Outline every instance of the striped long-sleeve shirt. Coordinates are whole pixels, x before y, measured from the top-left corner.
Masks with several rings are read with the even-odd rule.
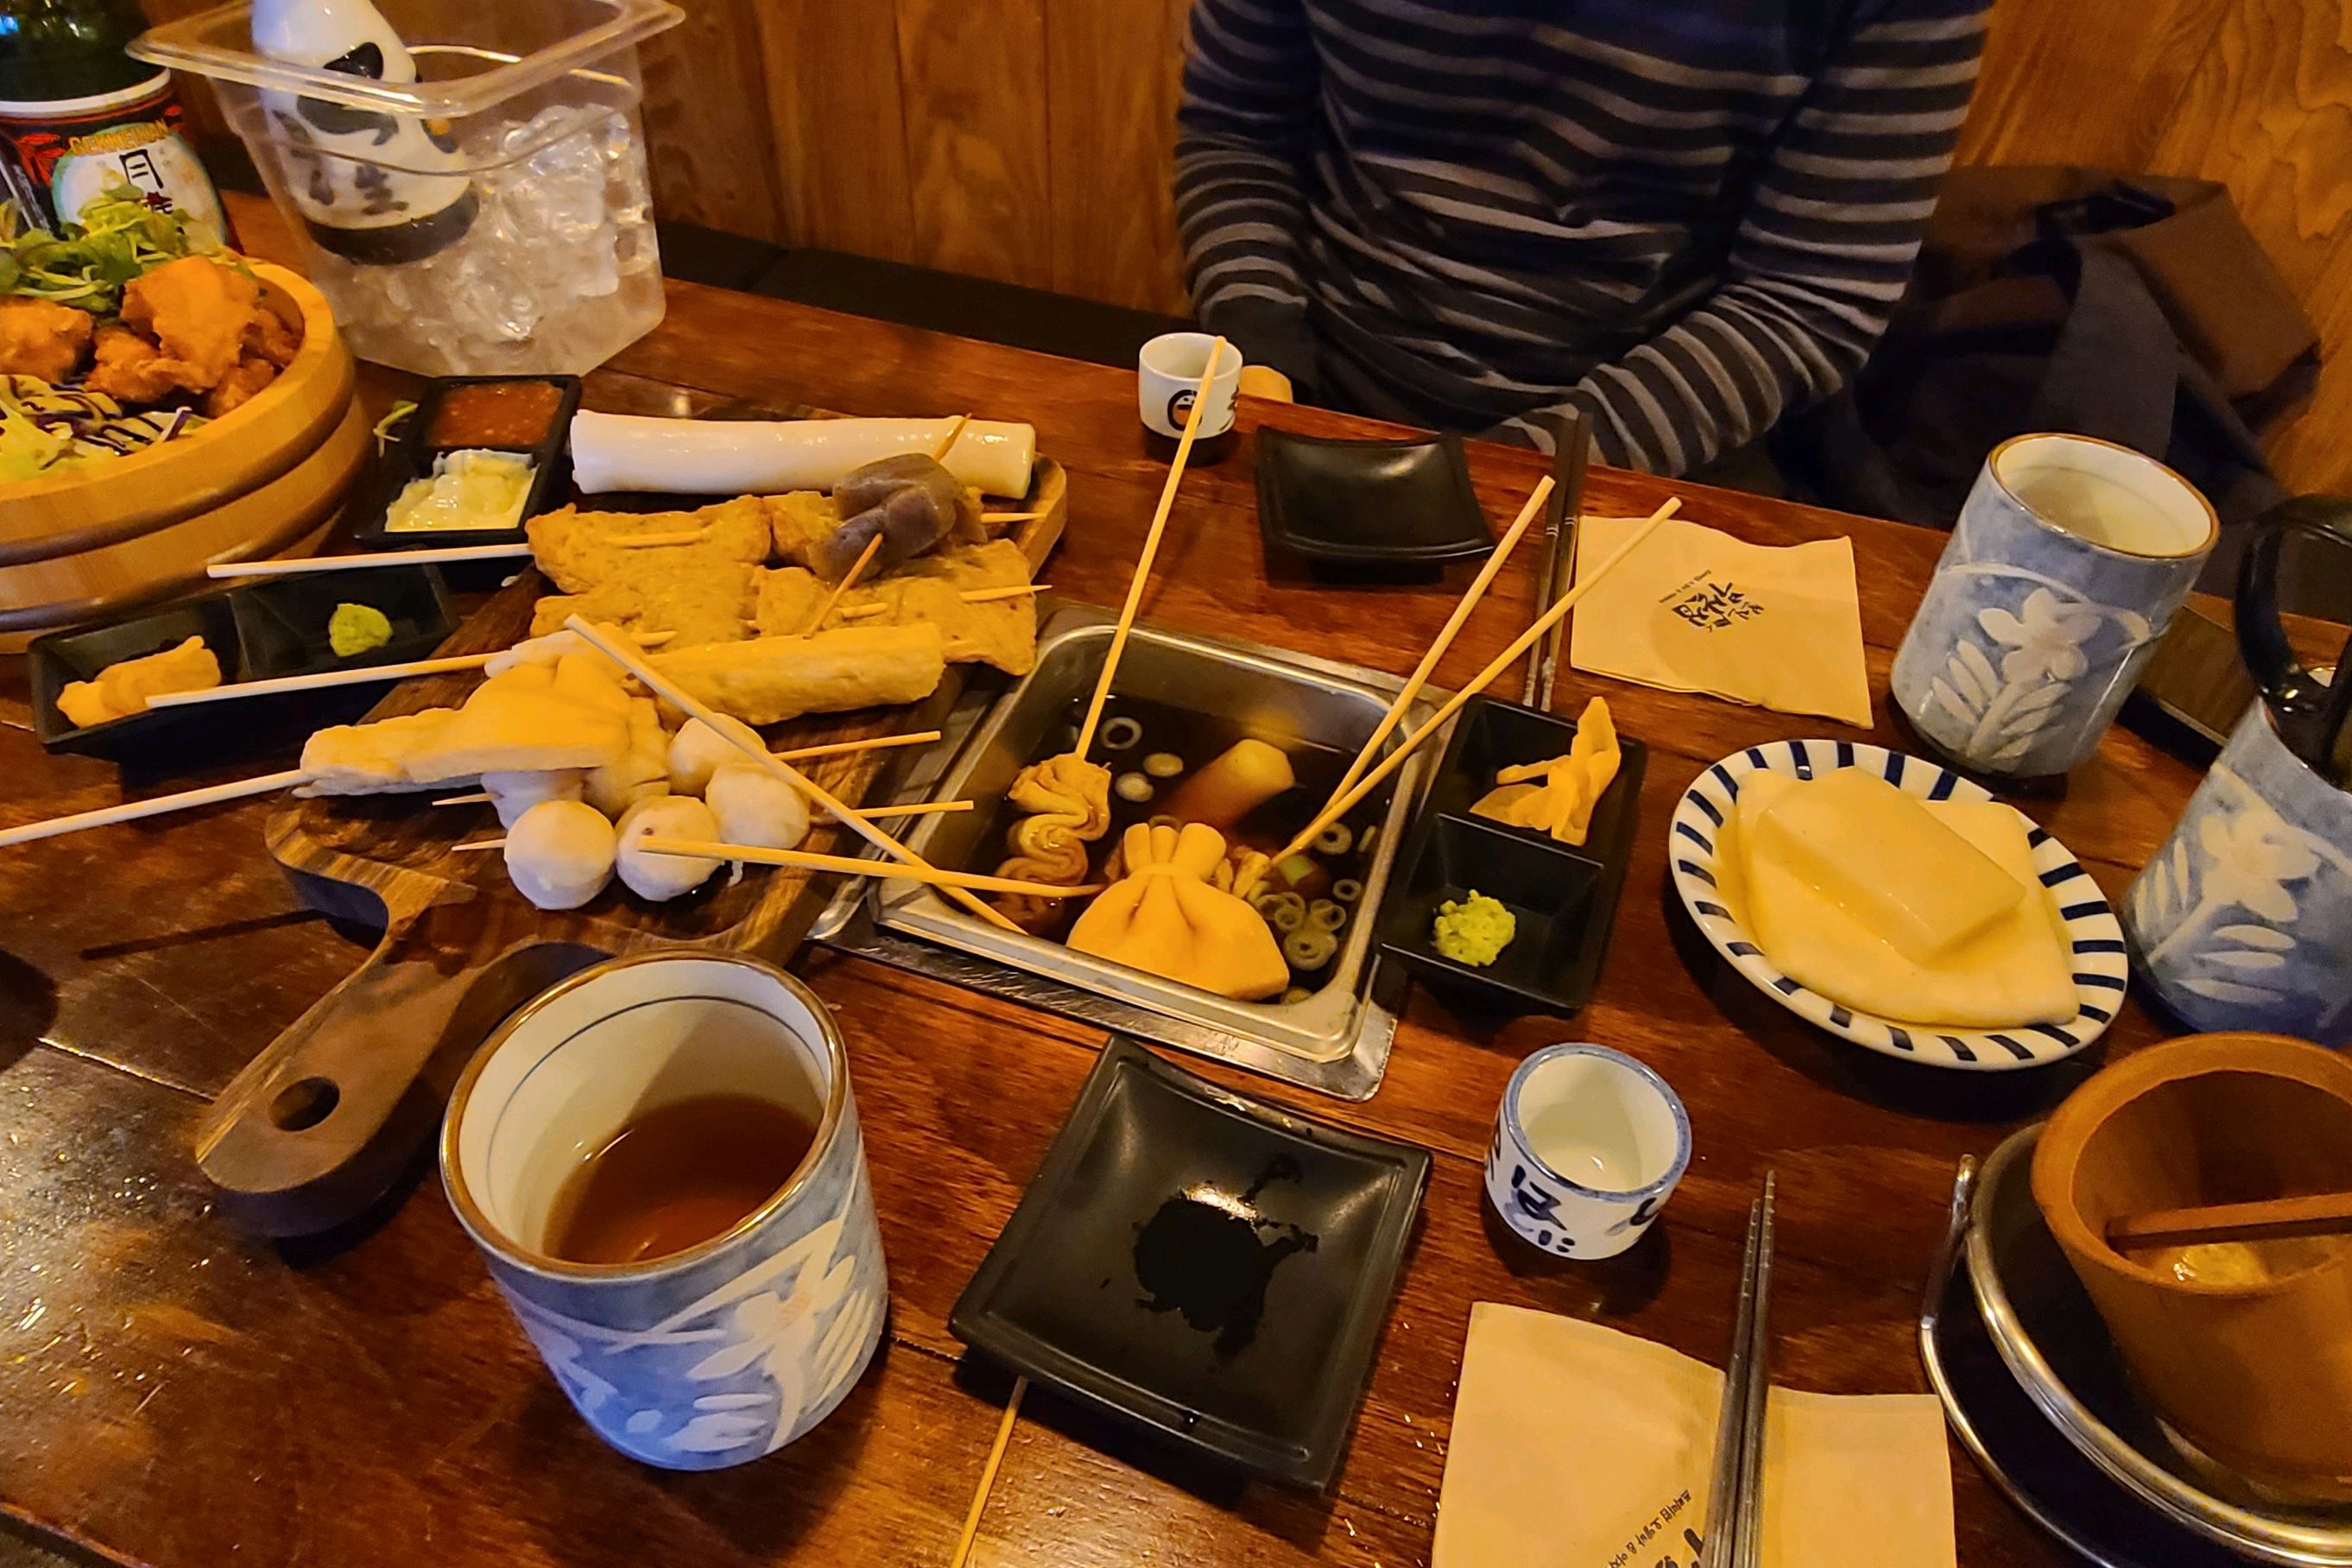
[[[1781,414],[1836,391],[1864,362],[1904,289],[1969,100],[1982,44],[1984,0],[1195,0],[1177,157],[1176,195],[1195,301],[1206,322],[1323,401],[1423,426],[1477,430],[1549,447],[1531,414],[1571,404],[1583,409],[1602,459],[1675,475],[1760,436]]]

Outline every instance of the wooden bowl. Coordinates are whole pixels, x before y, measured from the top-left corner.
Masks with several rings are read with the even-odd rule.
[[[309,530],[296,526],[319,510],[319,479],[331,470],[347,485],[357,477],[352,434],[344,428],[354,411],[355,368],[324,297],[297,273],[255,261],[265,305],[301,330],[302,342],[291,362],[268,387],[228,414],[178,439],[95,468],[0,487],[0,633],[22,637],[167,594],[201,577],[212,561],[275,552]],[[287,483],[299,468],[316,461],[307,480]]]
[[[2042,1134],[2032,1170],[2035,1202],[2106,1323],[2122,1358],[2158,1416],[2188,1445],[2264,1490],[2293,1500],[2352,1500],[2352,1241],[2295,1243],[2292,1267],[2231,1284],[2178,1278],[2169,1253],[2118,1253],[2104,1240],[2107,1224],[2126,1213],[2252,1200],[2352,1187],[2352,1059],[2309,1043],[2265,1034],[2193,1037],[2139,1051],[2090,1079],[2061,1107]]]
[[[339,515],[343,500],[367,471],[374,452],[372,428],[363,409],[353,402],[326,438],[286,472],[215,508],[90,552],[0,567],[0,655],[22,652],[34,637],[47,630],[104,616],[208,585],[205,568],[212,563],[314,552]]]

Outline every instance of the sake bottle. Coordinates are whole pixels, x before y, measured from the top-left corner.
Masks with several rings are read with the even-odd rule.
[[[215,244],[226,240],[226,226],[217,194],[184,131],[184,115],[169,74],[130,58],[124,47],[144,28],[137,0],[0,0],[0,194],[15,204],[23,225],[51,229],[79,219],[85,206],[110,190],[128,184],[149,207],[182,217],[194,233]]]
[[[361,264],[394,264],[423,259],[464,237],[479,207],[452,130],[418,115],[381,110],[310,95],[268,89],[262,96],[271,137],[281,151],[287,194],[319,245]],[[401,87],[419,79],[415,61],[397,33],[369,0],[254,0],[250,26],[254,48],[266,57],[304,68]]]

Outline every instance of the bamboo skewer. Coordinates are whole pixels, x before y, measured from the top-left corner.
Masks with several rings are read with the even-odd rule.
[[[859,809],[857,815],[868,820],[958,813],[974,809],[976,804],[969,800],[951,800]],[[432,802],[433,806],[446,806],[492,803],[493,797],[487,792],[475,792],[470,794],[440,798]],[[488,848],[503,843],[502,839],[451,847],[455,848]]]
[[[700,542],[709,537],[711,525],[706,524],[695,529],[649,534],[615,536],[604,542],[612,547],[628,549],[664,547]]]
[[[637,840],[639,847],[648,852],[682,857],[736,861],[846,875],[907,880],[950,889],[968,889],[1055,899],[1091,896],[1103,890],[1107,884],[1071,887],[950,870],[926,866],[920,868],[851,857],[652,836]]]
[[[304,770],[296,769],[48,819],[0,831],[0,847],[274,792],[307,783],[310,776]]]
[[[355,568],[370,568],[503,559],[528,559],[532,552],[528,543],[514,543],[409,550],[294,559],[215,563],[207,568],[207,576],[214,579],[284,575]]]
[[[310,674],[221,685],[201,689],[163,693],[147,699],[149,709],[186,706],[252,697],[268,696],[373,682],[478,669],[496,655],[485,653],[316,672]]]
[[[1160,500],[1141,551],[1127,596],[1091,700],[1071,754],[1083,761],[1089,751],[1145,589],[1220,363],[1228,345],[1222,335],[1212,343]]]
[[[1332,792],[1335,796],[1351,787],[1416,700],[1427,680],[1527,531],[1555,486],[1549,475],[1539,481],[1516,519],[1474,579],[1401,691]]]
[[[1415,750],[1441,729],[1476,694],[1494,680],[1572,609],[1579,600],[1619,565],[1680,507],[1678,499],[1669,499],[1630,536],[1624,544],[1564,594],[1518,637],[1424,723],[1352,786],[1327,806],[1269,862],[1277,864],[1301,851],[1398,769]]]
[[[800,635],[806,637],[814,635],[841,599],[856,583],[878,551],[885,535],[877,530],[850,569],[822,603]]]
[[[2352,1193],[2336,1192],[2224,1205],[2192,1206],[2121,1216],[2108,1223],[2105,1233],[2107,1244],[2120,1252],[2226,1242],[2247,1242],[2352,1234]]]
[[[965,604],[982,604],[1027,596],[1042,593],[1050,587],[1050,584],[1031,584],[967,591],[959,595],[960,599]],[[866,618],[888,613],[888,606],[880,603],[850,607],[841,612],[841,619]]]
[[[786,761],[797,761],[937,742],[940,737],[940,731],[930,730],[919,731],[825,743],[780,751],[771,754]],[[436,799],[431,804],[436,806],[451,806],[490,803],[492,798],[487,792],[476,791]]]
[[[1026,1375],[1016,1375],[992,1447],[986,1460],[956,1549],[948,1568],[965,1568],[976,1539],[1000,1468],[1017,1421],[1028,1384]]]
[[[749,743],[725,725],[714,710],[649,665],[635,649],[619,645],[580,615],[568,616],[566,625],[635,676],[650,690],[727,738],[753,761],[794,787],[872,845],[903,863],[923,869],[937,869],[906,846],[857,816],[851,808],[755,741]],[[1006,930],[1019,930],[1006,916],[961,889],[947,889],[948,896],[990,922]]]
[[[982,511],[983,520],[991,522],[1010,525],[1041,519],[1048,514],[1039,511],[1001,512]]]

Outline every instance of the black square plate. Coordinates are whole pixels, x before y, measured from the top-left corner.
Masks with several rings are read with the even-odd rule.
[[[214,705],[157,708],[93,726],[75,727],[56,706],[58,694],[68,682],[90,679],[110,664],[163,651],[193,636],[201,637],[220,663],[224,684],[413,660],[430,656],[455,629],[455,608],[436,568],[418,565],[357,569],[257,581],[100,624],[46,635],[31,643],[28,653],[36,733],[46,748],[139,765],[208,761],[297,723],[325,721],[362,711],[382,696],[383,688],[366,684],[240,700],[235,705],[240,722],[222,722],[231,709]],[[332,653],[327,625],[337,605],[360,603],[382,610],[393,626],[392,640],[383,647],[346,659]]]
[[[1347,1133],[1209,1084],[1123,1038],[1108,1046],[1009,1223],[954,1308],[949,1328],[958,1338],[1030,1377],[1062,1387],[1191,1447],[1287,1483],[1320,1489],[1337,1474],[1425,1184],[1431,1158],[1423,1149]]]
[[[367,550],[439,548],[520,542],[524,537],[521,522],[565,501],[570,495],[569,426],[582,397],[582,380],[576,376],[549,374],[439,378],[428,383],[381,464],[380,494],[355,534],[356,543]],[[509,451],[530,457],[534,469],[517,525],[502,529],[389,531],[386,527],[390,507],[410,481],[430,474],[436,458],[458,448]],[[558,386],[562,399],[544,437],[535,447],[454,447],[429,442],[430,426],[442,398],[454,389],[467,385],[511,382],[545,383]]]
[[[1565,847],[1543,833],[1469,816],[1501,768],[1564,754],[1574,742],[1576,722],[1541,710],[1478,696],[1460,714],[1407,847],[1399,879],[1384,900],[1378,929],[1382,949],[1440,988],[1492,1011],[1571,1014],[1586,1004],[1597,984],[1631,853],[1647,748],[1620,734],[1621,769],[1595,809],[1585,846]],[[1441,904],[1474,889],[1505,903],[1518,921],[1516,938],[1491,966],[1477,969],[1444,957],[1434,947],[1433,927]]]
[[[1474,493],[1461,440],[1453,436],[1402,440],[1336,439],[1262,428],[1255,437],[1255,471],[1262,531],[1269,548],[1287,552],[1316,564],[1376,572],[1417,567],[1431,574],[1447,562],[1484,556],[1496,545]]]

